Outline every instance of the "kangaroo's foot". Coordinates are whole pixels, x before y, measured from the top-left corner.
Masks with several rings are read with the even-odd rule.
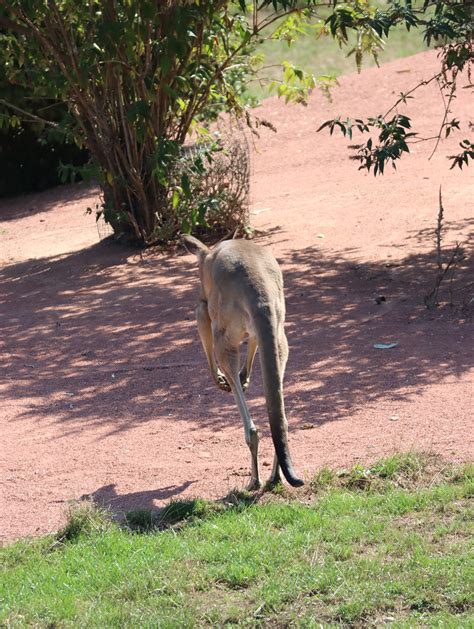
[[[216,383],[219,389],[220,389],[227,392],[231,392],[231,388],[226,378],[223,373],[218,370],[216,377]]]
[[[252,478],[248,486],[247,487],[247,491],[255,491],[261,488],[261,483],[258,479]]]
[[[275,475],[271,475],[266,484],[267,489],[271,489],[278,485],[282,483],[282,479],[280,474]]]
[[[231,392],[231,388],[224,374],[219,370],[216,377],[216,383],[219,388],[227,392]],[[248,376],[243,372],[239,373],[241,385],[244,392],[247,389],[250,381]]]
[[[277,478],[270,477],[265,485],[267,489],[271,489],[270,490],[274,488],[278,485],[280,485],[282,484],[282,480],[280,476],[276,477]]]
[[[250,381],[246,371],[245,372],[244,370],[240,372],[239,376],[241,384],[243,391],[246,391],[249,385]]]
[[[280,471],[280,467],[276,455],[274,455],[272,470],[269,480],[267,482],[266,486],[270,489],[281,483],[282,479]]]

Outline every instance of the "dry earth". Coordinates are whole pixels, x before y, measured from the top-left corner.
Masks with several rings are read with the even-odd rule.
[[[443,144],[429,162],[433,142],[418,144],[398,168],[379,179],[360,171],[348,158],[347,141],[314,130],[331,115],[375,114],[387,110],[398,94],[438,68],[435,53],[426,53],[343,78],[331,104],[317,92],[307,108],[289,106],[270,98],[259,111],[279,128],[277,135],[265,130],[253,158],[252,223],[262,232],[257,241],[271,247],[284,268],[287,300],[287,330],[291,352],[285,386],[292,451],[296,467],[308,480],[318,467],[365,464],[395,451],[431,451],[456,460],[473,459],[473,268],[472,259],[474,168],[452,171],[446,158],[466,135],[472,108],[468,90],[459,91],[452,113],[465,122],[463,133]],[[0,203],[1,373],[0,539],[4,541],[57,529],[64,519],[68,502],[86,496],[115,510],[155,507],[169,500],[200,496],[217,498],[248,481],[249,458],[238,414],[231,397],[211,385],[193,318],[198,279],[191,255],[143,254],[100,241],[93,217],[84,211],[97,200],[97,192],[80,184]],[[446,213],[445,250],[458,240],[466,244],[467,257],[452,283],[454,307],[446,305],[429,314],[421,303],[436,274],[433,239],[441,183]],[[409,104],[408,111],[423,134],[431,135],[438,130],[443,111],[439,91],[430,86]],[[258,369],[249,392],[250,407],[262,433],[261,466],[267,477],[272,456]],[[398,346],[387,351],[373,348],[377,342],[395,342]],[[387,300],[378,306],[373,299],[380,294]]]

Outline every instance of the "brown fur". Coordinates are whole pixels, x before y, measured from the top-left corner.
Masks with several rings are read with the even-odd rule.
[[[260,360],[267,408],[275,452],[274,464],[269,483],[274,484],[280,480],[279,467],[292,486],[300,486],[304,482],[295,475],[289,452],[282,383],[288,355],[288,346],[284,330],[285,308],[282,273],[270,251],[246,240],[227,240],[210,249],[194,237],[184,235],[183,240],[186,247],[198,256],[201,285],[200,300],[196,309],[197,322],[200,336],[214,381],[218,387],[234,394],[244,424],[245,438],[251,452],[252,466],[251,488],[260,487],[260,480],[258,466],[258,433],[249,413],[244,394],[248,384],[256,351],[259,347]],[[248,338],[248,350],[245,365],[240,371],[239,347],[244,338]]]

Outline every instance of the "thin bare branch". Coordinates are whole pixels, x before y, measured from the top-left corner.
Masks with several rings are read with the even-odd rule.
[[[33,121],[40,122],[44,124],[60,130],[64,133],[66,133],[66,131],[59,129],[59,125],[56,123],[43,118],[25,110],[1,98],[0,99],[0,103],[9,108],[27,117],[25,121],[29,122]]]
[[[448,116],[450,112],[450,106],[455,94],[456,88],[456,83],[454,80],[451,84],[451,87],[447,102],[443,92],[443,86],[438,78],[438,84],[443,102],[444,109],[444,113],[442,121],[440,126],[435,145],[428,159],[431,160],[435,153],[438,147],[441,140],[442,133]]]

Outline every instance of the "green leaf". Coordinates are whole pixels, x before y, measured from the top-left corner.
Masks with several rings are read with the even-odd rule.
[[[181,185],[184,193],[187,197],[191,197],[191,192],[189,176],[185,173],[181,176]]]
[[[181,229],[184,234],[190,234],[192,230],[192,228],[191,224],[187,219],[183,219],[181,223]]]
[[[174,210],[176,210],[179,204],[180,199],[180,195],[178,190],[176,188],[173,192],[172,197],[172,206]]]
[[[150,109],[148,103],[142,100],[137,100],[129,106],[126,114],[127,118],[130,122],[135,122],[139,119],[147,119],[149,115]]]

